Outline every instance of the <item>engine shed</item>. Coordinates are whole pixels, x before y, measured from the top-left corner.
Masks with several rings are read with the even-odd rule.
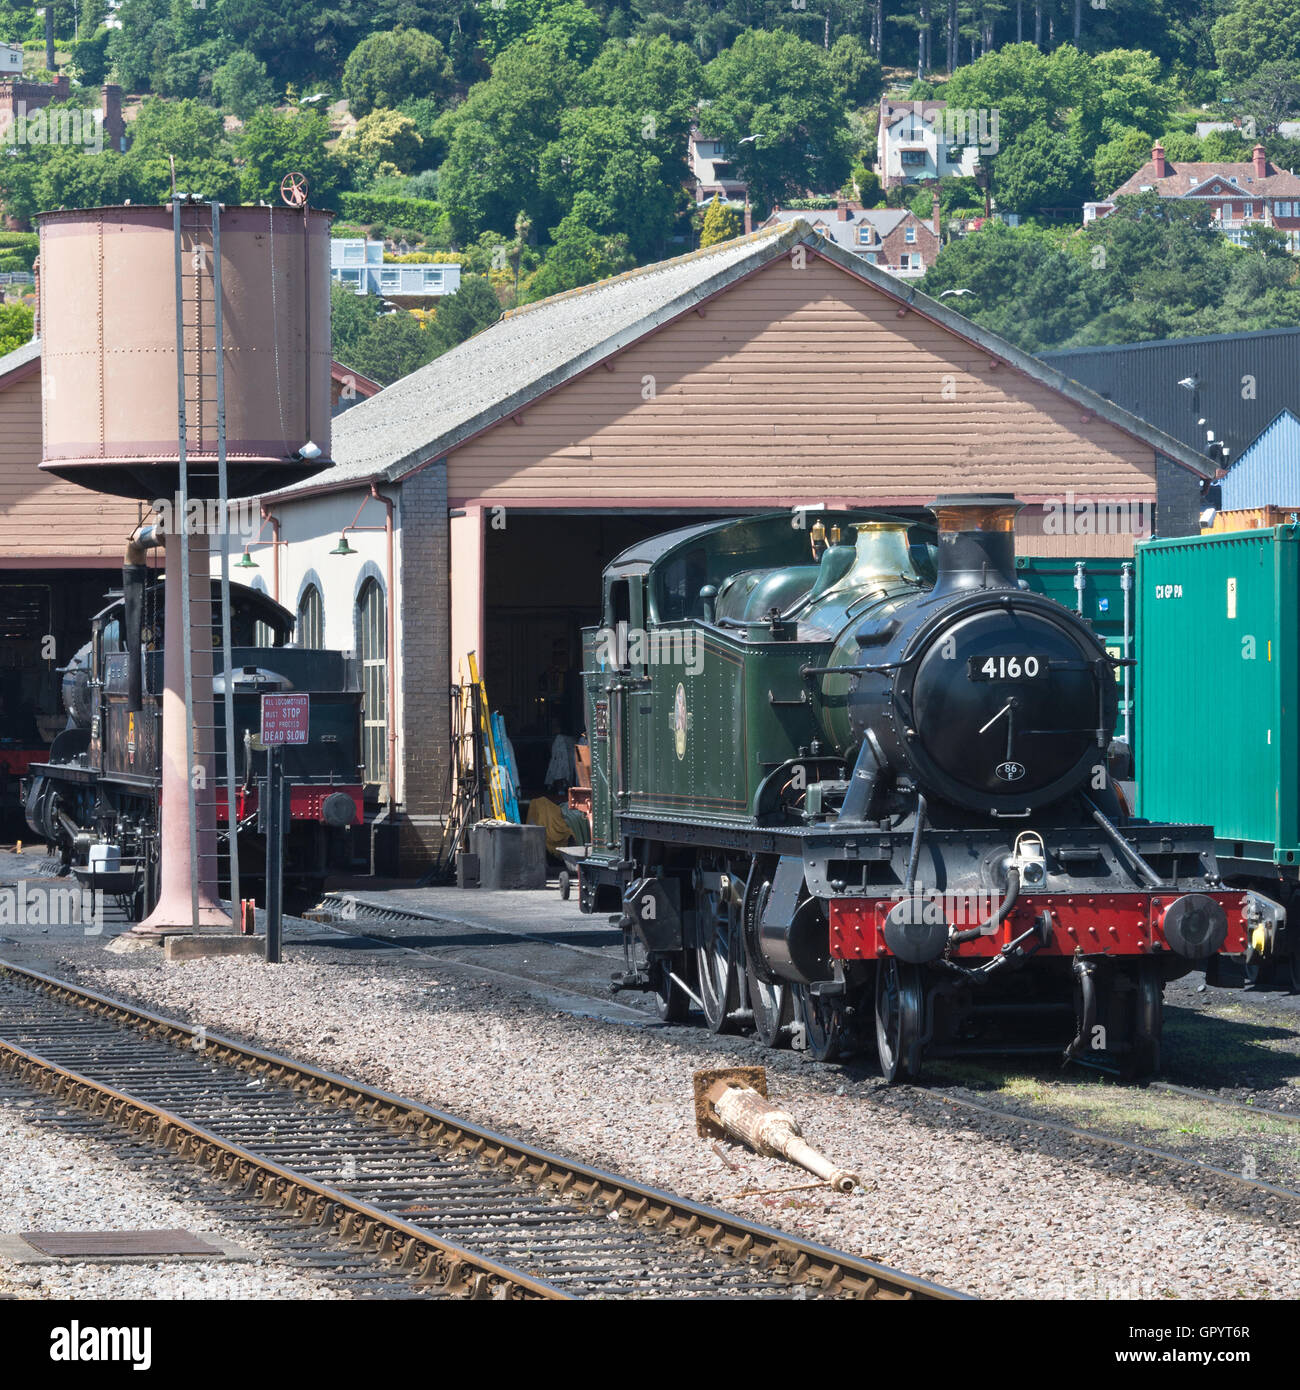
[[[882,509],[917,519],[934,495],[958,490],[1011,492],[1028,503],[1016,530],[1020,555],[1130,557],[1135,536],[1194,534],[1208,461],[1185,445],[799,224],[768,229],[507,312],[496,324],[337,419],[332,469],[261,500],[279,546],[251,550],[259,583],[274,571],[281,603],[321,619],[324,644],[355,649],[372,676],[368,708],[370,774],[401,824],[404,858],[414,867],[437,847],[450,792],[448,687],[477,653],[492,707],[501,711],[515,748],[525,797],[546,788],[556,736],[581,736],[580,632],[600,617],[602,567],[634,542],[690,522],[777,509]]]

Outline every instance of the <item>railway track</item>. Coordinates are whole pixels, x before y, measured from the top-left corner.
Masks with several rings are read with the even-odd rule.
[[[895,1301],[959,1299],[963,1294],[557,1156],[381,1090],[158,1015],[37,971],[0,961],[0,1068],[22,1085],[39,1088],[143,1141],[199,1162],[246,1199],[273,1204],[287,1215],[378,1255],[422,1285],[458,1296],[509,1299],[620,1297],[829,1297]]]

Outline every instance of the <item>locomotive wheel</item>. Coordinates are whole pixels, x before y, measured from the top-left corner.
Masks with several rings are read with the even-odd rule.
[[[1139,968],[1133,999],[1131,1045],[1122,1067],[1122,1074],[1129,1079],[1143,1079],[1158,1073],[1160,1067],[1163,1006],[1163,987],[1158,968],[1154,962],[1144,962]]]
[[[841,1015],[835,1003],[812,994],[807,985],[794,985],[789,988],[792,999],[792,1012],[802,1038],[802,1050],[809,1059],[819,1062],[834,1062],[840,1055],[843,1038]]]
[[[561,870],[559,874],[558,881],[559,893],[562,900],[569,900],[571,893],[571,876],[567,870]]]
[[[769,983],[760,978],[750,965],[747,969],[748,994],[753,1011],[755,1030],[759,1040],[765,1048],[779,1048],[785,1046],[790,1040],[793,1011],[790,986],[784,983]]]
[[[697,903],[702,941],[695,949],[700,999],[707,1027],[714,1033],[731,1032],[735,1027],[733,1016],[739,1008],[741,986],[738,962],[740,948],[738,924],[739,910],[732,880],[727,876],[721,889],[705,888],[701,882],[697,888]]]
[[[919,968],[890,956],[880,960],[877,966],[875,998],[875,1014],[877,1049],[881,1072],[887,1084],[916,1077],[920,1069],[920,1045],[924,1016],[924,993]]]
[[[682,987],[672,976],[681,975],[684,967],[680,960],[673,958],[667,961],[655,960],[649,969],[655,995],[656,1012],[660,1020],[666,1023],[680,1023],[686,1020],[690,1006],[690,998]]]

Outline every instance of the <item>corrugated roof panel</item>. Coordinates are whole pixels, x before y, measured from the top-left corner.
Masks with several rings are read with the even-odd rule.
[[[1271,506],[1300,507],[1300,420],[1289,410],[1283,410],[1254,442],[1247,448],[1221,481],[1221,510],[1239,510]]]
[[[1045,352],[1040,357],[1075,380],[1204,455],[1209,429],[1230,448],[1229,463],[1234,462],[1284,408],[1300,415],[1300,327],[1248,333],[1206,336]],[[1196,382],[1190,390],[1179,385],[1184,379]]]

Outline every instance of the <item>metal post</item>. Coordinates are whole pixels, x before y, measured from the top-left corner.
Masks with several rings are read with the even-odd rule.
[[[186,742],[186,778],[189,826],[191,925],[197,931],[200,923],[199,849],[195,791],[195,750],[193,668],[189,634],[192,623],[190,559],[187,528],[188,520],[187,402],[185,359],[181,200],[173,198],[174,262],[178,408],[178,511],[182,530],[182,544],[177,548],[180,558],[180,603],[184,620],[183,671]]]
[[[227,794],[227,838],[232,916],[238,912],[241,901],[237,835],[236,758],[234,736],[234,680],[232,649],[228,530],[229,508],[226,445],[226,419],[220,226],[220,203],[214,199],[211,203],[213,297],[214,301],[214,341],[217,423],[217,443],[219,514],[227,529],[221,538],[220,593],[224,681],[224,727]]]
[[[1076,592],[1076,610],[1080,616],[1084,615],[1085,609],[1084,597],[1086,584],[1085,574],[1086,568],[1084,561],[1078,561],[1075,566],[1074,585]]]
[[[279,747],[273,744],[267,746],[266,805],[264,819],[266,842],[266,930],[265,959],[267,963],[281,963],[283,863],[283,795]]]

